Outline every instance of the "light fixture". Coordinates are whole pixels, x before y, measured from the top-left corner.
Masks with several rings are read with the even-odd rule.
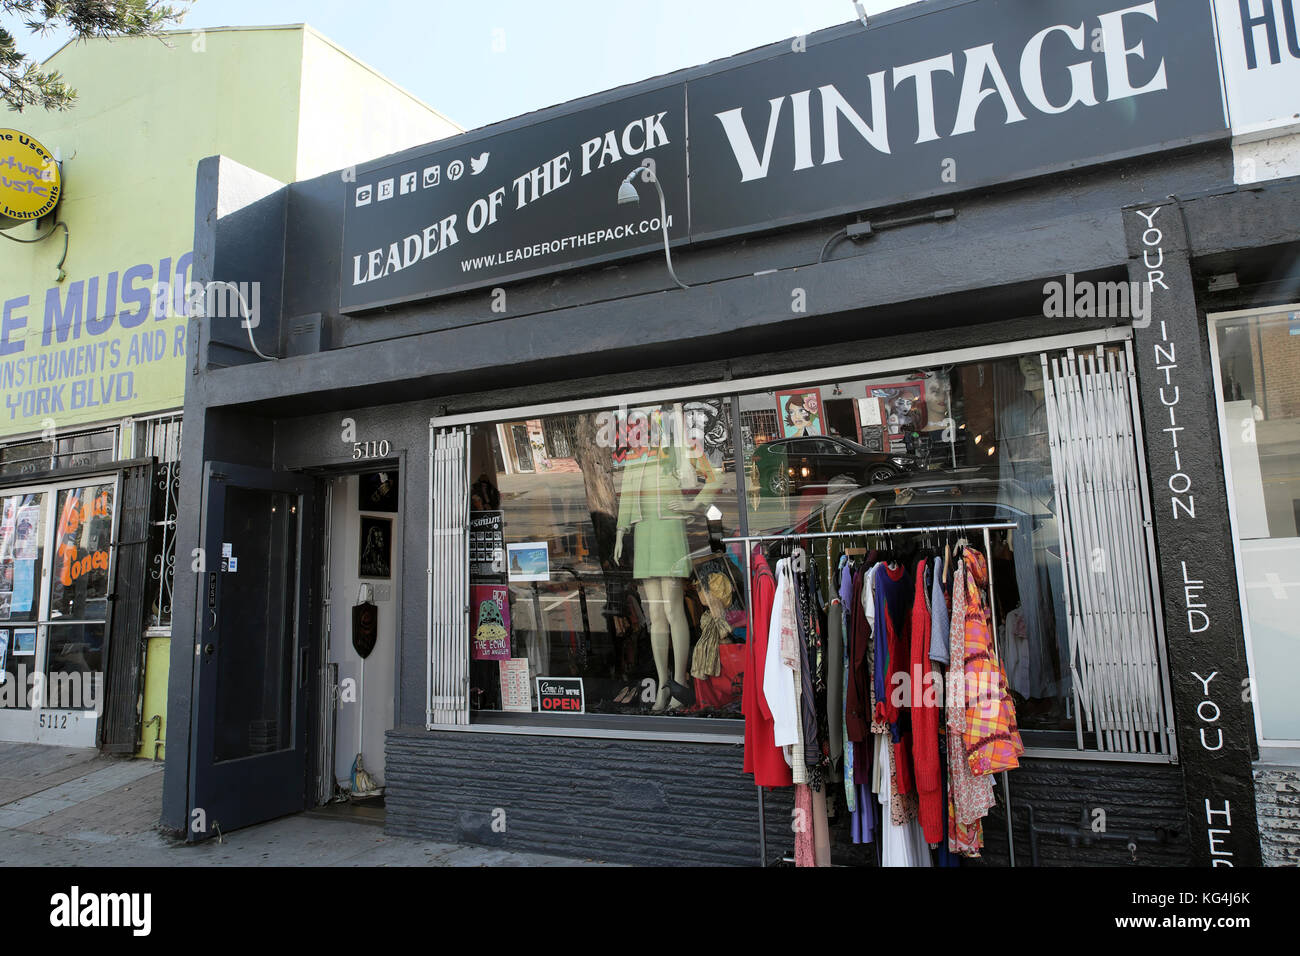
[[[974,443],[978,446],[981,442],[983,437],[982,433],[974,438]]]
[[[641,175],[643,182],[653,183],[659,195],[661,210],[660,220],[662,228],[666,261],[668,270],[675,283],[684,290],[690,288],[678,278],[672,265],[668,234],[666,204],[664,193],[656,174],[651,165],[643,165],[635,168],[625,178],[618,189],[617,200],[618,204],[623,205],[639,202],[639,195],[632,181],[637,175]]]

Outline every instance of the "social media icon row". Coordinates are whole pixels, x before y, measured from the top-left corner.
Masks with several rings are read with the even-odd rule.
[[[382,180],[375,184],[366,184],[357,187],[355,193],[355,207],[368,205],[373,201],[379,202],[392,198],[395,194],[404,195],[415,192],[417,188],[417,172],[411,171],[398,177]],[[421,188],[427,189],[437,186],[441,179],[442,168],[440,164],[424,167],[420,181]],[[486,169],[490,153],[484,152],[479,156],[470,158],[470,167],[471,175],[478,175]],[[458,180],[465,174],[465,163],[458,159],[447,164],[447,178],[452,181]]]

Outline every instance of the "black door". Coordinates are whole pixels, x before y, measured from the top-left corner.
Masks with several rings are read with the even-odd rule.
[[[194,758],[191,764],[189,840],[197,840],[304,809],[307,804],[306,781],[311,590],[314,586],[315,548],[311,480],[304,476],[209,462],[206,475],[207,507],[203,545],[205,554],[193,713]]]

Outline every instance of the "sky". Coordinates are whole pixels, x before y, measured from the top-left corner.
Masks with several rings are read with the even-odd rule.
[[[500,0],[196,0],[183,22],[183,28],[278,24],[304,22],[467,130],[578,97],[709,61],[857,18],[854,0]],[[11,19],[1,21],[15,35],[21,51],[42,60],[68,39],[66,32],[39,39]],[[860,0],[868,16],[907,4],[908,0]]]

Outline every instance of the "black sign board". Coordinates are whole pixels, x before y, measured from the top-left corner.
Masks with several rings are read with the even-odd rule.
[[[1031,3],[1014,0],[979,0],[922,14],[877,28],[856,29],[834,39],[690,82],[691,239],[699,240],[949,193],[1227,135],[1210,4],[1177,0],[1053,0]]]
[[[850,24],[736,58],[733,67],[701,71],[694,79],[583,109],[557,108],[536,123],[493,135],[470,134],[431,146],[422,156],[360,174],[347,190],[340,304],[345,312],[509,282],[529,276],[662,249],[658,191],[637,177],[638,203],[618,205],[619,183],[643,161],[652,160],[666,195],[670,240],[703,241],[844,215],[1228,136],[1210,3],[1187,0],[968,0],[885,15],[883,24]]]
[[[469,527],[470,571],[471,578],[502,579],[506,574],[506,563],[504,537],[504,516],[502,511],[480,511],[471,513]]]
[[[539,677],[535,679],[537,693],[538,711],[542,713],[585,713],[585,701],[582,677]]]
[[[360,175],[346,185],[341,309],[348,311],[424,296],[486,286],[575,265],[588,264],[663,247],[659,192],[639,175],[634,185],[639,202],[619,204],[622,179],[649,160],[668,200],[669,238],[684,237],[687,230],[685,86],[680,85],[555,118],[509,132],[448,146],[433,144],[427,154]]]

